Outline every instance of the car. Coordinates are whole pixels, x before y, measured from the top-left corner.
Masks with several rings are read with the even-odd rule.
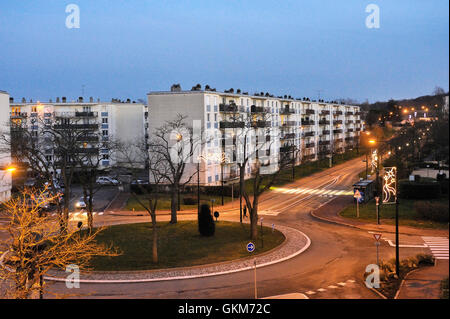
[[[108,176],[102,176],[97,178],[96,183],[102,185],[118,185],[120,184],[118,180]]]
[[[86,209],[87,207],[87,201],[89,201],[89,196],[87,196],[86,201],[85,203],[85,199],[84,196],[80,198],[75,204],[76,208],[82,209]]]

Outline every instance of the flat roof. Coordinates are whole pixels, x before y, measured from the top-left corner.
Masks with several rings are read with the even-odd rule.
[[[363,180],[358,182],[354,184],[352,185],[354,186],[366,186],[374,182],[373,180]]]
[[[308,103],[313,103],[327,105],[325,104],[332,105],[338,107],[338,106],[351,107],[360,107],[356,105],[351,105],[335,103],[331,102],[322,102],[307,100],[291,98],[287,98],[274,96],[256,95],[239,93],[234,93],[217,91],[207,90],[182,90],[180,91],[151,91],[146,95],[159,95],[182,94],[215,94],[233,97],[246,97],[258,99],[262,99],[266,100],[270,99],[286,101]]]

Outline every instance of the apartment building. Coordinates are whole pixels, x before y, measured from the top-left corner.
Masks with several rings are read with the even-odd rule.
[[[200,163],[200,184],[205,185],[219,185],[223,180],[228,181],[239,177],[237,162],[244,151],[243,144],[233,141],[230,145],[224,142],[230,136],[240,136],[244,129],[242,122],[233,122],[237,112],[244,115],[240,119],[250,116],[255,118],[254,135],[261,138],[250,138],[246,146],[250,149],[261,149],[268,162],[276,161],[281,152],[291,152],[296,164],[317,160],[330,154],[340,153],[350,148],[357,147],[362,126],[359,107],[321,101],[311,101],[305,98],[296,100],[290,96],[274,96],[267,93],[258,93],[251,95],[245,92],[230,90],[219,92],[208,87],[203,90],[198,85],[189,91],[184,91],[178,86],[172,86],[171,91],[148,92],[149,126],[153,129],[163,125],[165,121],[172,120],[178,114],[186,115],[186,122],[191,126],[194,120],[201,122],[202,129],[209,137],[202,151],[203,159]],[[252,169],[250,162],[245,169],[247,178],[251,177]],[[198,168],[192,164],[187,167],[187,175],[191,174]],[[224,153],[228,155],[224,161]],[[265,144],[261,147],[256,145]]]
[[[132,103],[129,99],[125,102],[113,99],[112,102],[94,102],[93,97],[86,103],[82,97],[70,102],[65,98],[56,98],[56,103],[51,101],[44,103],[39,102],[35,103],[23,101],[16,104],[11,98],[10,113],[10,118],[13,123],[21,123],[21,127],[27,129],[31,134],[33,138],[40,139],[45,150],[45,159],[49,162],[54,162],[58,160],[54,146],[46,144],[45,137],[42,133],[46,126],[52,125],[54,129],[65,129],[70,125],[77,130],[87,132],[80,139],[80,152],[93,155],[99,160],[99,169],[109,169],[120,162],[120,156],[114,153],[109,142],[117,140],[130,143],[140,139],[144,139],[149,124],[146,124],[148,113],[146,105],[139,103]]]
[[[8,169],[11,163],[11,155],[6,144],[5,146],[0,138],[0,203],[9,200],[11,193],[12,175],[11,177],[12,171]],[[0,90],[0,135],[4,134],[8,131],[9,117],[9,93]]]

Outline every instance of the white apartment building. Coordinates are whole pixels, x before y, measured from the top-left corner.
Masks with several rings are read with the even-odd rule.
[[[4,145],[0,139],[0,203],[9,200],[11,195],[12,177],[12,172],[7,170],[11,162],[11,155],[9,150],[8,152],[6,145]],[[0,90],[0,135],[6,133],[9,127],[9,93]]]
[[[241,113],[245,116],[254,116],[258,123],[254,130],[254,135],[263,136],[265,145],[256,147],[255,143],[261,144],[261,139],[249,139],[247,148],[265,150],[266,159],[271,161],[279,156],[280,152],[291,152],[297,165],[306,161],[313,161],[325,156],[329,156],[331,150],[335,153],[340,153],[357,145],[362,128],[359,106],[345,105],[334,103],[309,101],[308,99],[295,99],[289,96],[279,97],[263,93],[251,95],[239,91],[230,90],[223,92],[196,87],[189,91],[183,91],[178,87],[172,87],[171,91],[148,92],[149,124],[151,129],[159,127],[169,120],[173,120],[177,114],[185,115],[187,124],[192,125],[194,120],[201,121],[201,126],[206,135],[213,138],[207,142],[202,152],[204,159],[200,163],[200,184],[209,186],[218,185],[223,181],[228,181],[238,177],[239,173],[236,160],[243,152],[243,144],[236,145],[234,141],[229,145],[223,142],[223,136],[240,136],[243,130],[241,123],[231,123],[231,118],[236,118],[236,112]],[[186,175],[189,176],[197,171],[197,165],[188,165]],[[251,163],[246,168],[246,178],[251,177]],[[221,160],[225,152],[227,154],[225,162]],[[258,118],[258,114],[264,114],[264,118]]]
[[[42,138],[40,133],[46,125],[53,124],[76,123],[77,129],[88,129],[90,136],[83,137],[82,146],[87,153],[92,152],[95,156],[100,155],[100,169],[107,169],[115,165],[120,159],[109,146],[107,142],[119,139],[123,142],[134,142],[144,138],[148,127],[146,123],[148,114],[146,105],[140,103],[122,102],[115,100],[111,102],[94,101],[91,97],[88,103],[79,97],[76,101],[68,102],[64,96],[61,100],[57,98],[56,103],[50,101],[45,103],[37,102],[38,103],[29,102],[15,103],[11,100],[10,111],[10,121],[19,121],[30,131],[33,138]],[[46,146],[45,155],[48,162],[55,161],[54,148]]]

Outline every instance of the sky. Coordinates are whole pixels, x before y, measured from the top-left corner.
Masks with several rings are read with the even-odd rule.
[[[347,98],[371,102],[415,97],[432,93],[436,85],[449,90],[449,2],[445,0],[369,0],[318,0],[312,1],[270,0],[151,0],[22,0],[18,1],[2,1],[0,8],[0,90],[6,91],[17,100],[23,98],[44,101],[65,95],[70,101],[81,96],[84,88],[84,97],[99,98],[106,101],[115,98],[144,99],[149,91],[168,90],[173,83],[180,83],[183,89],[189,89],[198,83],[222,90],[232,88],[250,92],[261,92],[298,97],[322,98],[328,100]],[[80,8],[80,28],[66,28],[66,7],[74,3]],[[372,12],[365,12],[369,3],[379,6],[379,28],[367,28],[366,19]]]

